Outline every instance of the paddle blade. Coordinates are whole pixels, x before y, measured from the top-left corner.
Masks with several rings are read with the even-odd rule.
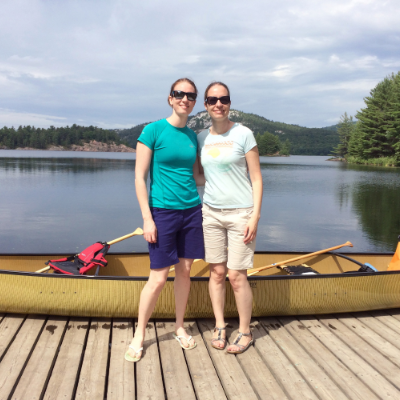
[[[390,271],[400,270],[400,238],[399,236],[399,241],[395,252],[393,257],[389,265],[387,270]]]

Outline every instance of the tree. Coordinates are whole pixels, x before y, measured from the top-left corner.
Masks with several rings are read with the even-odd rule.
[[[359,125],[357,128],[357,139],[360,143],[352,148],[357,148],[357,154],[350,154],[366,160],[367,159],[394,156],[399,139],[398,130],[399,114],[399,104],[396,99],[399,82],[399,73],[385,78],[375,88],[371,90],[370,95],[364,99],[366,106],[357,113],[356,117],[359,121]]]
[[[259,146],[258,144],[260,156],[261,155],[269,155],[276,154],[280,149],[281,144],[278,137],[268,132],[264,132],[259,139]],[[256,140],[257,142],[257,137]]]
[[[286,156],[290,155],[291,144],[290,143],[289,139],[286,139],[284,143],[281,146],[280,155],[284,155]]]
[[[355,127],[352,116],[349,117],[346,111],[341,117],[337,130],[338,131],[340,143],[333,149],[332,153],[334,156],[344,158],[348,152],[348,146],[351,135]]]

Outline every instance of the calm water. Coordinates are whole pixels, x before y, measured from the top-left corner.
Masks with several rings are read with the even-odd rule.
[[[143,224],[134,188],[135,155],[127,153],[91,153],[0,150],[0,253],[74,253],[98,240],[111,240],[131,232]],[[264,198],[256,250],[281,251],[313,251],[341,244],[349,240],[355,245],[353,249],[345,248],[345,252],[389,252],[394,250],[400,233],[400,170],[396,169],[350,166],[336,162],[326,162],[327,157],[313,156],[293,156],[286,158],[262,158],[262,170],[264,185]],[[127,240],[113,246],[111,251],[147,251],[147,244],[141,236]]]

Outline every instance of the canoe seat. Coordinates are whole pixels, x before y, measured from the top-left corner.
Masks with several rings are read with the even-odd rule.
[[[320,273],[316,271],[307,265],[305,264],[301,264],[303,265],[292,266],[288,266],[284,265],[277,268],[279,268],[284,271],[289,275],[315,275]]]

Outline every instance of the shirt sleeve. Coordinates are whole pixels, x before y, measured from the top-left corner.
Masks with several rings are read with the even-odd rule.
[[[147,147],[153,151],[154,151],[154,148],[156,140],[156,130],[153,124],[150,124],[145,126],[143,130],[138,139],[138,141],[142,143],[147,146]]]
[[[244,143],[243,141],[243,146],[244,152],[245,154],[255,147],[257,146],[257,144],[252,131],[248,129],[247,128],[244,136],[243,134]]]

